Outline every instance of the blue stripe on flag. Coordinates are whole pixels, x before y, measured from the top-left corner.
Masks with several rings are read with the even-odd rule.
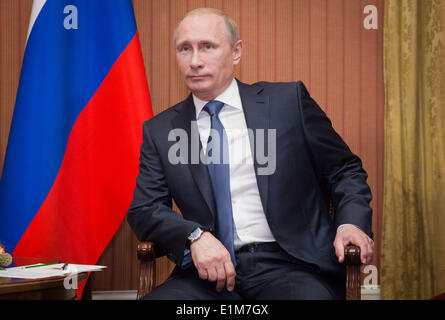
[[[94,94],[119,56],[137,32],[131,0],[82,0],[74,1],[48,0],[39,15],[29,36],[23,62],[22,69],[0,187],[0,239],[9,251],[13,250],[47,196],[55,180],[62,162],[70,132],[79,114]],[[66,5],[73,5],[77,8],[78,18],[78,29],[65,30],[63,21],[68,15],[63,12]]]

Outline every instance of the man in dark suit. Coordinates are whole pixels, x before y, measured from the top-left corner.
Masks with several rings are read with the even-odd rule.
[[[193,92],[188,98],[144,123],[139,172],[133,200],[127,215],[128,222],[140,240],[154,241],[177,266],[168,280],[144,298],[155,299],[330,299],[344,298],[344,247],[350,243],[360,246],[362,263],[370,263],[373,252],[370,199],[371,194],[360,159],[354,155],[333,129],[329,120],[311,97],[302,83],[257,83],[249,86],[234,79],[234,66],[240,62],[243,47],[234,22],[225,14],[214,9],[197,9],[187,14],[177,25],[174,36],[177,63],[186,85]],[[336,212],[335,223],[329,216],[321,185],[333,201]],[[180,209],[182,216],[172,211],[172,197]]]

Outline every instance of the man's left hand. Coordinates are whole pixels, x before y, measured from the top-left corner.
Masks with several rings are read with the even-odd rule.
[[[343,263],[344,259],[344,251],[346,246],[350,244],[355,245],[360,247],[360,256],[362,264],[366,265],[370,263],[373,257],[373,253],[374,241],[365,233],[359,228],[353,225],[346,224],[348,225],[343,225],[338,228],[336,236],[334,242],[335,251],[338,258],[339,263]]]

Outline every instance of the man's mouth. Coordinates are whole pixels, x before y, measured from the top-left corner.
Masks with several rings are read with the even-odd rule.
[[[188,77],[188,78],[195,81],[200,80],[202,80],[206,78],[208,76],[206,75],[191,75],[189,76]]]

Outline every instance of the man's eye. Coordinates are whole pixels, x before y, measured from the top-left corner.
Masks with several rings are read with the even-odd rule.
[[[207,49],[211,49],[212,47],[212,45],[210,44],[206,44],[205,47]]]

